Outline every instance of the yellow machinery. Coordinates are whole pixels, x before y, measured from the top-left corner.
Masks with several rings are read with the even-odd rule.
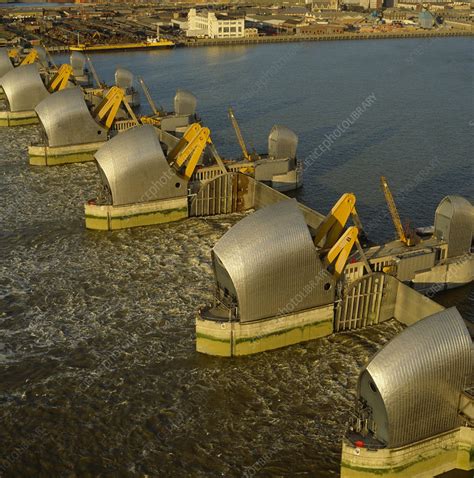
[[[67,87],[68,82],[73,73],[73,69],[71,65],[67,64],[61,65],[49,84],[48,87],[49,92],[51,93],[62,90]]]
[[[187,163],[183,175],[188,181],[191,177],[206,146],[209,146],[214,158],[224,173],[227,171],[223,162],[217,153],[210,137],[210,131],[208,127],[203,127],[197,123],[193,123],[188,127],[183,136],[168,155],[168,162],[178,170],[180,170],[186,162]]]
[[[394,225],[398,235],[400,241],[406,245],[409,246],[415,245],[416,242],[414,238],[411,234],[407,234],[403,228],[397,208],[391,192],[388,185],[387,179],[383,175],[381,178],[381,185],[392,219]]]
[[[129,104],[128,103],[125,98],[125,94],[124,90],[116,86],[113,86],[94,111],[93,116],[106,127],[110,129],[112,126],[118,111],[122,103],[123,103],[134,122],[138,125],[139,123]]]
[[[8,51],[8,55],[10,59],[18,59],[19,55],[19,51],[15,48],[13,48]]]
[[[354,245],[355,244],[359,244],[358,237],[359,229],[355,226],[350,226],[331,248],[324,259],[323,263],[326,268],[330,265],[334,263],[334,270],[333,274],[336,280],[340,277],[343,272],[348,259]]]
[[[360,232],[364,231],[355,207],[356,201],[356,196],[352,193],[345,193],[337,202],[319,226],[316,232],[314,239],[315,245],[319,245],[324,238],[325,238],[322,248],[324,249],[332,247],[338,240],[350,216]]]
[[[321,252],[326,254],[324,261],[326,267],[335,262],[334,267],[334,275],[338,278],[342,273],[348,258],[355,243],[361,257],[367,272],[371,272],[370,266],[366,258],[358,238],[363,231],[362,225],[355,207],[356,201],[356,196],[352,193],[344,193],[333,207],[329,213],[323,220],[316,231],[313,244],[318,245],[322,244],[321,248]],[[350,227],[344,232],[344,228],[350,216],[355,225]]]
[[[39,57],[37,52],[36,49],[32,49],[25,57],[22,61],[21,60],[20,66],[31,64],[38,60]]]

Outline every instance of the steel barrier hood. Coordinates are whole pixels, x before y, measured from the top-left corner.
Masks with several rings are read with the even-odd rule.
[[[39,65],[35,63],[28,65],[20,66],[5,74],[0,81],[8,101],[10,112],[28,111],[33,110],[42,100],[50,95],[44,84],[39,72]]]
[[[111,192],[113,205],[119,205],[141,203],[161,199],[186,196],[188,182],[176,173],[169,165],[162,150],[156,129],[151,125],[141,125],[133,128],[117,135],[101,147],[95,155],[99,171],[103,181],[109,188]]]
[[[115,76],[115,85],[120,88],[124,89],[126,91],[132,87],[133,85],[134,77],[133,73],[128,70],[120,67],[116,69]]]
[[[451,195],[444,198],[439,204],[436,210],[434,224],[435,236],[448,242],[448,257],[455,257],[470,252],[474,231],[474,208],[468,200],[460,196]]]
[[[296,158],[297,147],[298,143],[298,136],[290,129],[281,125],[274,125],[270,133],[268,139],[268,153],[270,157],[277,158],[288,158],[292,159]]]
[[[376,436],[391,448],[401,447],[450,430],[460,426],[461,420],[458,414],[458,405],[460,394],[467,386],[473,372],[472,343],[470,335],[459,312],[454,307],[434,314],[410,326],[397,336],[376,354],[361,373],[358,384],[358,392],[359,400],[371,408]]]
[[[4,76],[5,74],[14,69],[14,66],[8,54],[8,49],[6,48],[1,48],[0,51],[0,78]]]
[[[261,209],[243,219],[229,230],[218,242],[213,249],[213,260],[216,280],[220,289],[228,293],[237,301],[240,321],[245,322],[293,313],[302,310],[332,303],[334,298],[334,279],[323,267],[314,245],[307,225],[296,200],[285,200]]]
[[[74,88],[68,88],[57,92],[49,96],[36,107],[37,114],[46,134],[48,142],[48,146],[54,147],[90,143],[103,141],[107,141],[107,129],[97,122],[92,116],[85,101],[82,91],[78,86]]]
[[[190,92],[183,90],[178,90],[174,98],[174,110],[177,115],[190,115],[188,116],[194,115],[196,111],[197,101],[196,97]]]
[[[37,46],[33,49],[37,52],[38,56],[39,63],[45,67],[49,66],[48,65],[47,57],[47,53],[45,48],[41,46]]]
[[[84,75],[85,65],[86,67],[86,59],[85,55],[78,51],[73,51],[70,56],[70,64],[73,70],[73,73],[74,77],[80,77]]]

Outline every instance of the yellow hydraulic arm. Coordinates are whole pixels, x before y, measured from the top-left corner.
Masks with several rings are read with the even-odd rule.
[[[171,165],[173,165],[179,170],[186,161],[187,163],[184,174],[185,179],[190,179],[204,150],[207,145],[212,143],[210,136],[210,132],[209,128],[203,127],[197,123],[193,123],[188,128],[181,139],[168,155],[168,159]]]
[[[231,107],[229,107],[228,111],[230,119],[237,137],[238,142],[242,151],[243,155],[246,160],[251,161],[252,159],[248,152],[246,145],[244,140],[239,126],[237,120]]]
[[[37,49],[32,49],[25,57],[22,61],[21,60],[20,66],[31,64],[33,63],[39,58],[38,53],[36,50]]]
[[[8,55],[10,59],[17,59],[19,57],[19,53],[17,49],[15,48],[13,48],[8,51]]]
[[[398,211],[387,181],[383,175],[381,178],[381,185],[392,219],[394,225],[400,240],[400,241],[409,246],[413,244],[413,242],[410,237],[407,236],[402,225]]]
[[[49,84],[48,89],[51,93],[62,90],[66,87],[71,76],[72,76],[73,70],[72,66],[68,64],[61,65]]]
[[[334,246],[340,237],[343,230],[350,216],[351,216],[360,233],[362,230],[362,226],[355,207],[356,201],[356,196],[352,193],[344,193],[333,207],[329,213],[318,227],[314,240],[315,245],[317,245],[325,238],[326,238],[322,247],[327,248]]]
[[[337,280],[343,272],[349,256],[355,243],[357,243],[359,230],[356,226],[350,226],[345,232],[330,249],[325,258],[323,263],[326,268],[330,265],[334,263],[334,270],[333,275]]]
[[[106,127],[110,129],[113,123],[118,111],[120,106],[125,100],[125,93],[120,87],[114,86],[110,88],[107,94],[101,102],[97,107],[93,113],[93,116],[99,121],[103,123]]]

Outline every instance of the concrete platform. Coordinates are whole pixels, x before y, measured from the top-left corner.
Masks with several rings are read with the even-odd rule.
[[[106,205],[99,205],[91,203],[86,203],[84,207],[85,211],[85,224],[87,229],[98,230],[112,230],[166,223],[188,218],[188,198],[185,196],[177,198],[166,199],[144,203],[120,206]]]
[[[7,127],[20,126],[34,124],[38,124],[39,120],[35,111],[32,110],[30,111],[13,112],[7,111],[0,111],[0,127]]]
[[[323,337],[333,333],[333,316],[334,308],[331,304],[327,306],[311,309],[293,314],[280,316],[254,322],[232,322],[219,315],[218,310],[213,314],[200,315],[196,316],[196,347],[197,351],[208,355],[223,356],[227,357],[253,354]]]
[[[430,478],[454,470],[474,470],[474,429],[469,427],[461,427],[450,432],[400,448],[392,449],[386,448],[375,450],[355,447],[347,441],[343,442],[341,466],[341,478],[370,478],[374,477],[397,478]]]
[[[58,147],[52,147],[41,145],[33,145],[28,147],[29,161],[30,165],[39,166],[53,166],[65,164],[94,161],[94,155],[105,142],[96,142],[79,145],[75,145]]]

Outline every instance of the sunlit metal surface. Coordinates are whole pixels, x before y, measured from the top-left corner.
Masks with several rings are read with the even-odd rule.
[[[45,48],[41,46],[35,46],[34,49],[38,54],[38,60],[41,65],[46,66],[48,65],[47,57],[47,53]]]
[[[268,139],[268,152],[270,157],[279,158],[295,158],[298,144],[298,136],[290,129],[281,125],[274,125],[270,133]]]
[[[332,277],[324,270],[313,244],[308,228],[295,200],[285,200],[259,210],[239,222],[220,239],[213,249],[214,268],[218,285],[222,290],[226,289],[230,295],[237,299],[239,315],[242,322],[252,321],[331,303],[334,296],[334,285]]]
[[[86,63],[86,59],[85,55],[80,52],[76,51],[73,51],[70,56],[70,65],[72,66],[73,70],[73,74],[76,78],[77,77],[84,75],[84,71]]]
[[[102,179],[111,191],[113,204],[118,205],[138,203],[161,199],[183,196],[187,195],[187,181],[180,177],[169,165],[162,150],[157,133],[154,127],[150,125],[143,125],[131,129],[118,135],[109,141],[98,150],[95,156]]]
[[[181,115],[194,115],[196,111],[197,101],[196,97],[191,93],[185,90],[178,90],[175,95],[174,100],[174,110],[176,114]]]
[[[461,423],[457,412],[460,393],[467,385],[473,370],[471,338],[462,318],[456,308],[451,308],[433,315],[407,328],[390,342],[373,358],[360,375],[358,386],[359,398],[371,408],[376,437],[392,448],[406,445],[457,427]]]
[[[8,49],[4,48],[0,48],[0,79],[4,75],[11,70],[13,70],[14,67],[8,54]]]
[[[471,246],[474,229],[474,208],[468,200],[460,196],[451,195],[446,197],[441,201],[436,210],[434,228],[435,226],[435,234],[438,238],[448,242],[448,257],[453,257],[461,255],[469,251]]]
[[[8,101],[10,111],[14,112],[34,110],[37,105],[50,94],[47,90],[40,75],[38,64],[34,64],[26,65],[15,68],[3,76],[0,81]]]
[[[132,87],[133,83],[134,77],[133,73],[128,70],[120,67],[116,69],[115,76],[115,85],[125,90],[126,90]]]
[[[94,120],[87,106],[81,89],[77,87],[62,90],[51,95],[40,103],[36,108],[37,114],[46,134],[48,141],[48,145],[53,147],[69,145],[90,143],[100,141],[106,141],[107,137],[107,129]]]

